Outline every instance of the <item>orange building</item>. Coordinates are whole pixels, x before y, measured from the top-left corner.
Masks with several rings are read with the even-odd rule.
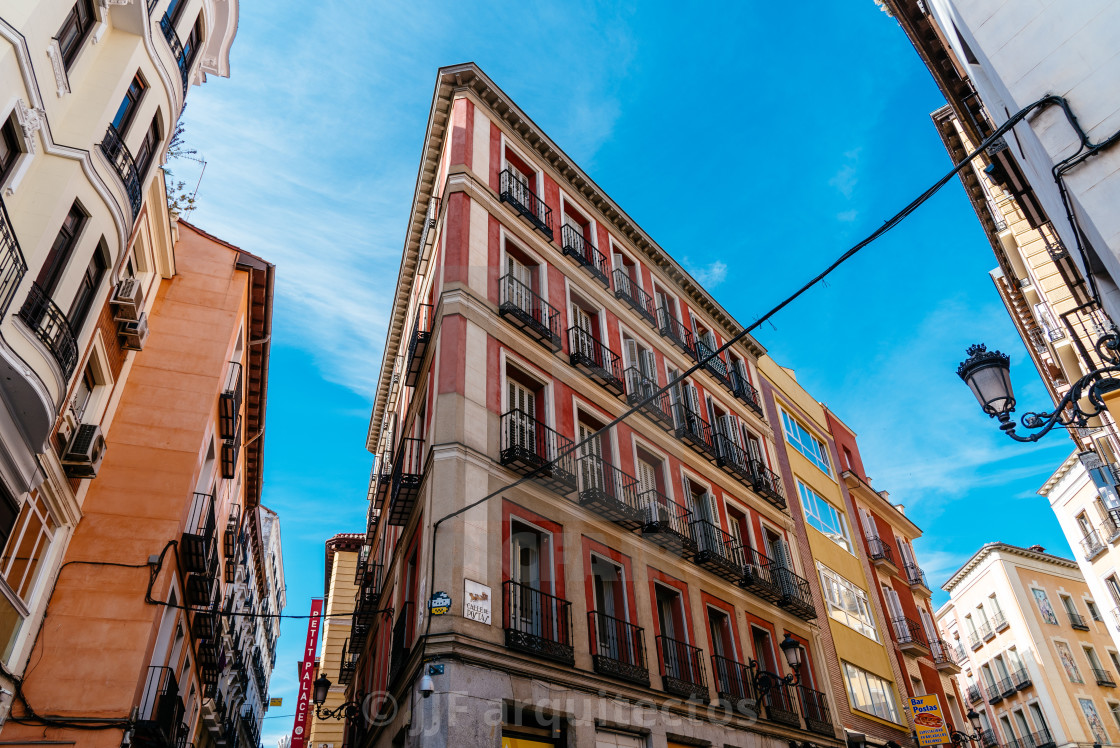
[[[97,479],[91,483],[29,660],[1,739],[6,741],[54,741],[89,746],[215,744],[235,732],[256,746],[267,685],[259,643],[274,647],[275,635],[252,619],[237,617],[238,610],[274,612],[266,534],[278,540],[274,514],[265,514],[271,530],[263,535],[259,508],[274,266],[183,222],[178,222],[174,276],[160,278],[148,316],[150,331],[121,391]],[[250,663],[256,688],[249,686]]]

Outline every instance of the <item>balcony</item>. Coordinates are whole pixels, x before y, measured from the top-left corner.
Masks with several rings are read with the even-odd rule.
[[[875,566],[889,570],[897,570],[897,566],[894,561],[892,548],[877,536],[869,536],[866,538],[868,547],[868,556]]]
[[[624,372],[628,404],[632,406],[638,406],[640,412],[662,429],[672,432],[675,428],[668,392],[659,392],[659,388],[655,381],[649,378],[636,367],[631,365]]]
[[[1112,688],[1116,688],[1116,683],[1110,671],[1094,667],[1092,670],[1098,686]]]
[[[1018,691],[1024,690],[1032,685],[1032,681],[1028,672],[1024,666],[1012,673],[1011,677],[1014,682],[1015,686]]]
[[[242,365],[238,362],[229,362],[224,385],[219,398],[219,431],[221,439],[234,439],[239,430],[242,400],[243,396],[242,375]]]
[[[526,585],[507,580],[503,586],[506,646],[512,649],[545,658],[568,665],[574,665],[574,652],[571,627],[571,604],[567,601]]]
[[[218,559],[217,554],[213,553],[208,562],[208,566],[204,571],[187,574],[184,586],[184,592],[186,604],[193,607],[201,607],[207,605],[213,596],[215,587],[219,586],[218,577]]]
[[[929,643],[931,652],[931,657],[937,670],[948,672],[952,674],[959,673],[962,669],[953,656],[952,647],[950,644],[940,639],[931,639]]]
[[[1043,727],[1043,729],[1031,735],[1031,741],[1033,744],[1034,748],[1055,748],[1056,743],[1047,729]]]
[[[660,334],[668,339],[678,348],[689,356],[694,358],[695,352],[692,333],[681,321],[672,315],[668,309],[660,305],[657,309],[657,327]]]
[[[968,635],[969,642],[970,648],[974,651],[980,649],[983,645],[983,641],[982,641],[978,632],[974,631]]]
[[[715,343],[702,337],[695,340],[694,357],[697,363],[702,365],[720,384],[731,392],[733,388],[726,364],[715,351]]]
[[[747,485],[752,485],[754,478],[750,465],[750,461],[745,452],[739,445],[733,433],[725,433],[725,429],[721,422],[715,431],[716,464],[729,474]]]
[[[524,411],[514,409],[502,415],[500,426],[501,433],[500,460],[501,464],[525,475],[531,475],[537,481],[564,495],[569,494],[577,488],[572,440],[560,434]]]
[[[499,315],[505,318],[532,338],[554,352],[559,351],[562,347],[560,313],[527,285],[508,274],[500,279]]]
[[[579,228],[565,223],[562,227],[562,253],[572,258],[606,288],[610,285],[607,269],[606,257],[596,248],[593,242],[586,239]]]
[[[986,642],[994,638],[996,634],[992,627],[990,622],[984,619],[980,624],[977,630],[981,639]]]
[[[590,648],[595,672],[648,687],[650,682],[643,644],[643,629],[620,619],[601,613],[593,611],[588,613]]]
[[[569,352],[569,361],[572,366],[582,371],[590,378],[613,394],[621,396],[625,393],[622,375],[621,358],[605,345],[597,340],[587,331],[577,326],[568,329]]]
[[[392,467],[389,512],[387,522],[391,525],[405,526],[413,512],[423,479],[424,461],[424,440],[416,438],[402,438]]]
[[[256,715],[254,708],[251,704],[246,704],[243,708],[240,713],[241,724],[242,728],[250,738],[249,745],[254,746],[258,745],[260,740],[260,732],[261,728]]]
[[[717,456],[710,425],[704,420],[702,416],[688,407],[683,402],[673,403],[674,421],[676,425],[674,434],[676,438],[690,446],[699,454],[714,461]]]
[[[184,569],[189,572],[206,572],[214,562],[217,550],[216,543],[216,524],[212,494],[194,493],[186,526],[181,537],[179,553]]]
[[[696,552],[697,546],[691,532],[692,513],[685,507],[673,501],[656,490],[651,489],[637,495],[637,504],[643,508],[644,520],[642,531],[644,537],[683,558],[691,558]]]
[[[994,732],[990,729],[985,729],[980,732],[980,743],[985,748],[992,748],[998,745],[998,740]]]
[[[232,479],[236,477],[237,465],[239,452],[241,445],[241,433],[239,430],[235,435],[233,439],[226,439],[221,441],[220,460],[221,474],[224,479]]]
[[[392,634],[388,682],[390,686],[394,684],[404,665],[409,659],[411,652],[413,623],[415,619],[414,604],[411,600],[403,604],[397,615]]]
[[[637,283],[630,278],[625,269],[615,269],[613,278],[616,298],[623,300],[652,326],[657,329],[658,325],[654,313],[654,307],[651,297],[641,289]]]
[[[585,454],[577,459],[578,479],[578,503],[628,530],[638,530],[644,523],[644,512],[637,499],[638,483],[635,478],[623,472],[595,454]]]
[[[178,67],[185,96],[189,86],[189,62],[170,18],[165,12],[160,21],[160,27],[175,59]]]
[[[1069,618],[1071,627],[1076,630],[1085,631],[1089,631],[1090,627],[1083,617],[1076,613],[1071,611],[1066,611]]]
[[[360,651],[368,637],[371,628],[370,624],[358,620],[356,613],[351,616],[351,633],[350,640],[355,650]]]
[[[1110,511],[1099,527],[1098,531],[1101,537],[1110,543],[1116,541],[1120,536],[1120,525],[1111,511]]]
[[[686,699],[707,702],[710,698],[703,667],[703,652],[698,648],[683,642],[660,635],[656,637],[661,670],[663,691]]]
[[[986,696],[988,703],[992,705],[1002,702],[1003,696],[996,683],[990,683],[985,687]]]
[[[801,724],[794,698],[793,689],[789,686],[783,683],[764,689],[760,689],[758,701],[764,712],[764,716],[769,721],[793,727],[800,728]],[[770,676],[776,680],[777,676]]]
[[[983,700],[983,696],[978,685],[969,685],[967,692],[967,697],[970,704],[976,704]]]
[[[15,293],[27,270],[27,266],[5,205],[0,196],[0,316],[6,314]]]
[[[137,712],[133,735],[133,739],[138,745],[157,746],[161,748],[174,748],[179,745],[180,739],[185,739],[187,730],[183,723],[185,708],[178,687],[174,671],[169,667],[149,667]]]
[[[999,692],[1005,699],[1015,695],[1018,689],[1016,687],[1012,678],[1009,676],[1000,680],[996,685]]]
[[[734,397],[755,411],[758,416],[764,417],[764,413],[759,392],[750,382],[746,374],[733,367],[730,370],[731,392]]]
[[[915,656],[926,655],[930,654],[930,648],[923,630],[921,624],[908,618],[892,618],[891,625],[896,641],[903,652]]]
[[[991,621],[994,631],[998,633],[1008,628],[1009,624],[1004,613],[1000,610],[996,610],[993,614]]]
[[[817,615],[812,596],[809,582],[789,568],[775,562],[772,572],[782,594],[778,602],[779,607],[783,608],[806,621],[815,619]]]
[[[773,471],[768,468],[761,459],[753,459],[750,463],[752,478],[752,487],[757,494],[779,509],[784,510],[788,507],[780,477]]]
[[[925,572],[915,564],[911,563],[904,563],[904,570],[908,583],[912,590],[929,596],[931,592],[927,582]]]
[[[806,727],[810,731],[826,736],[833,737],[835,733],[835,729],[827,703],[827,698],[824,693],[814,690],[803,685],[795,686],[800,704]]]
[[[738,583],[743,576],[744,562],[742,547],[732,536],[707,520],[696,519],[691,522],[691,533],[696,542],[697,550],[694,562],[716,575],[728,581]]]
[[[340,684],[346,685],[350,684],[356,671],[357,664],[360,654],[360,647],[356,646],[352,647],[350,639],[346,639],[343,646],[338,680]]]
[[[1095,531],[1090,531],[1084,535],[1080,542],[1084,556],[1087,561],[1092,561],[1107,549],[1106,545],[1101,539],[1100,535]]]
[[[78,355],[76,339],[66,316],[37,283],[32,282],[26,299],[19,312],[19,318],[34,332],[37,337],[50,352],[61,371],[65,380],[69,380],[76,367]]]
[[[112,165],[127,196],[131,213],[130,218],[133,223],[138,216],[142,203],[142,190],[141,177],[133,159],[132,155],[121,136],[113,125],[110,124],[100,145],[100,149],[105,157]]]
[[[424,363],[425,357],[428,350],[432,331],[432,305],[426,304],[419,304],[417,309],[409,345],[407,363],[404,376],[404,385],[410,387],[414,387]]]
[[[783,598],[783,592],[775,572],[778,567],[770,558],[755,550],[748,548],[744,548],[742,553],[745,561],[742,578],[738,581],[739,585],[764,600],[777,604]]]
[[[757,716],[753,684],[753,673],[747,665],[725,657],[713,655],[711,659],[717,697],[724,705],[744,715],[752,718]]]
[[[550,242],[553,238],[552,212],[545,202],[532,191],[527,182],[523,180],[519,174],[508,168],[500,172],[500,188],[499,197],[500,201],[508,203],[515,211],[529,222],[535,229],[540,231]]]

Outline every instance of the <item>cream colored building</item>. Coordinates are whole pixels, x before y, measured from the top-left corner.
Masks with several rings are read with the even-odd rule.
[[[1060,748],[1073,745],[1114,744],[1120,740],[1120,695],[1117,691],[1118,653],[1104,624],[1083,616],[1091,593],[1075,561],[1047,553],[1039,545],[1026,548],[996,542],[986,544],[942,586],[951,598],[937,613],[938,625],[950,639],[959,641],[968,656],[957,682],[967,705],[981,714],[983,746],[1018,745],[1028,748]]]
[[[329,710],[338,708],[346,699],[346,689],[352,678],[360,644],[351,644],[355,598],[362,575],[368,567],[359,563],[366,534],[340,533],[326,541],[325,573],[324,588],[327,596],[324,602],[325,615],[316,677],[325,676],[333,682],[322,708]],[[306,744],[315,748],[341,748],[345,742],[345,721],[340,719],[316,719],[312,708],[309,717],[309,731]]]
[[[0,659],[7,673],[22,674],[60,563],[105,448],[104,441],[135,355],[147,338],[146,322],[160,279],[174,276],[175,219],[169,215],[161,168],[189,86],[211,74],[228,75],[228,52],[237,30],[238,0],[0,0],[0,383],[0,541],[8,544],[0,561]]]

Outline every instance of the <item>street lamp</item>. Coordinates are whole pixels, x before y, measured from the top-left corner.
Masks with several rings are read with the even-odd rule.
[[[1010,379],[1010,357],[999,351],[988,351],[984,344],[973,345],[967,349],[969,357],[958,366],[957,374],[970,388],[984,412],[999,420],[999,427],[1011,438],[1020,442],[1036,442],[1056,426],[1084,428],[1088,420],[1098,415],[1107,408],[1102,395],[1120,388],[1120,380],[1113,375],[1120,373],[1120,333],[1114,330],[1103,335],[1096,341],[1095,348],[1100,358],[1106,365],[1089,373],[1073,384],[1054,410],[1047,412],[1029,412],[1020,417],[1021,426],[1036,432],[1022,437],[1014,432],[1018,425],[1011,418],[1016,403]],[[1082,407],[1081,400],[1087,398],[1088,406]]]
[[[799,685],[799,670],[802,663],[802,651],[800,643],[787,632],[779,646],[792,673],[784,677],[774,673],[764,670],[759,662],[753,659],[748,663],[748,668],[755,672],[754,681],[759,698],[772,689],[777,688],[783,685],[794,686]]]
[[[325,675],[322,675],[313,682],[312,699],[316,708],[315,715],[317,719],[341,719],[352,720],[360,716],[362,707],[361,702],[345,702],[334,709],[323,709],[322,706],[325,701],[332,683]]]
[[[950,734],[951,741],[956,745],[960,745],[968,740],[981,741],[981,732],[982,726],[980,716],[974,709],[970,709],[966,716],[970,723],[974,733],[970,734],[960,731],[952,731]]]

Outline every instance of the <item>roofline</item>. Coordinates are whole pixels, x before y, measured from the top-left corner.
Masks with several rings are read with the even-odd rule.
[[[476,63],[469,62],[439,68],[423,145],[412,205],[411,219],[406,235],[391,316],[383,349],[381,366],[367,438],[367,450],[375,453],[392,375],[388,352],[396,350],[407,310],[408,295],[418,259],[419,243],[443,147],[436,147],[435,138],[442,142],[447,135],[446,124],[450,118],[452,100],[457,92],[468,90],[488,105],[491,111],[521,135],[524,145],[536,152],[580,193],[583,199],[598,208],[618,234],[644,253],[657,266],[676,280],[684,294],[710,315],[728,331],[738,331],[743,327],[670,255],[661,247],[517,106],[515,102],[486,75]],[[749,334],[741,342],[757,358],[763,357],[767,350]],[[579,190],[581,181],[587,189]]]
[[[1068,475],[1068,473],[1081,463],[1079,457],[1080,451],[1075,449],[1050,476],[1038,490],[1037,493],[1044,497],[1049,498],[1049,492],[1053,491],[1057,484]]]
[[[890,523],[900,525],[913,531],[910,539],[916,539],[923,536],[923,531],[908,517],[894,505],[882,497],[882,495],[860,476],[853,471],[847,470],[840,474],[851,492],[858,488],[863,488],[876,498],[863,500],[876,503],[881,512],[887,513],[890,517],[885,517]],[[858,495],[862,498],[866,495],[862,490]],[[848,484],[849,475],[853,481]]]
[[[951,594],[952,590],[988,556],[996,552],[1005,552],[1075,570],[1080,571],[1079,565],[1073,560],[1047,553],[1035,551],[999,541],[993,541],[985,544],[942,585],[941,589]]]

